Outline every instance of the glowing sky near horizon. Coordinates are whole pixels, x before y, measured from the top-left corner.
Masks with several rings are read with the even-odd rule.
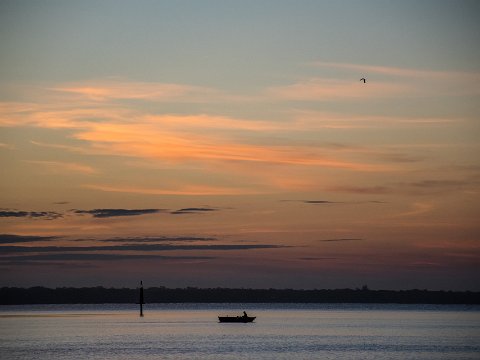
[[[0,286],[76,286],[93,285],[134,287],[141,278],[147,286],[207,286],[301,288],[336,288],[351,287],[480,290],[477,273],[480,267],[479,195],[480,185],[480,46],[479,3],[475,1],[205,1],[1,1],[0,6],[0,235]]]

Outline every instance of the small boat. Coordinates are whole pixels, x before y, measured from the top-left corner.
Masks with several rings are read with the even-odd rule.
[[[257,317],[245,316],[218,316],[219,322],[222,323],[246,323],[253,322],[256,318]]]

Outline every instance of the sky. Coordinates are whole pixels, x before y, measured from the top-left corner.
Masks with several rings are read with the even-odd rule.
[[[462,290],[480,290],[478,275],[480,268],[480,143],[480,33],[478,1],[322,1],[294,0],[65,1],[1,0],[0,13],[0,286],[74,286],[136,287],[141,279],[147,287],[344,288]]]

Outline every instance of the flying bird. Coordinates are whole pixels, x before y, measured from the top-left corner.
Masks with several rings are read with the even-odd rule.
[[[366,79],[365,78],[361,78],[360,81],[364,81],[362,82],[366,83]]]

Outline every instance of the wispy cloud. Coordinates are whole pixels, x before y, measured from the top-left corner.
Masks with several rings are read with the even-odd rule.
[[[35,141],[31,140],[30,143],[37,146],[47,148],[51,148],[60,150],[64,151],[82,153],[87,153],[86,149],[79,146],[75,146],[62,144],[58,144],[48,143]]]
[[[325,128],[350,130],[361,129],[382,129],[405,128],[413,128],[437,126],[457,126],[465,122],[465,119],[453,117],[443,117],[421,116],[414,117],[409,116],[362,115],[351,113],[336,113],[302,109],[292,111],[295,123],[298,127],[313,130],[320,130]]]
[[[382,153],[378,154],[378,157],[383,160],[390,162],[397,163],[415,163],[420,161],[423,160],[423,157],[417,155],[417,156],[412,155],[403,153],[391,152],[384,152],[386,153]]]
[[[412,208],[409,210],[401,213],[395,216],[396,217],[407,217],[416,216],[433,211],[435,207],[433,203],[427,202],[416,202],[412,204]]]
[[[153,163],[159,168],[187,171],[190,175],[178,181],[165,181],[159,186],[147,182],[142,185],[134,183],[123,184],[106,179],[90,181],[81,180],[81,187],[106,192],[138,194],[191,196],[264,194],[288,191],[309,191],[325,189],[324,184],[319,184],[318,175],[323,170],[342,171],[346,174],[398,172],[414,166],[419,161],[418,152],[399,151],[393,148],[352,144],[307,140],[317,131],[320,139],[325,139],[324,129],[343,129],[348,132],[357,129],[392,129],[397,127],[446,126],[458,123],[459,119],[425,117],[411,118],[383,116],[365,116],[301,110],[288,111],[278,120],[253,119],[204,113],[190,114],[163,114],[158,109],[142,106],[135,101],[122,100],[145,100],[172,101],[195,94],[207,97],[211,95],[210,90],[186,85],[143,83],[114,79],[83,84],[60,84],[51,88],[49,101],[28,104],[16,103],[0,104],[0,126],[29,126],[68,131],[69,140],[57,144],[44,141],[30,141],[37,146],[88,155],[114,156],[123,158],[125,164],[143,162]],[[358,81],[314,79],[298,86],[305,87],[305,91],[293,91],[299,96],[323,96],[321,92],[309,91],[326,86],[335,94],[346,86],[367,96],[369,91]],[[104,176],[96,162],[95,166],[85,163],[37,160],[30,162],[54,172]],[[381,94],[387,94],[389,90],[377,89]],[[368,84],[371,90],[378,85]],[[349,188],[352,193],[361,190]],[[348,190],[336,188],[332,191]],[[167,93],[172,90],[171,99]]]
[[[99,184],[86,184],[82,187],[95,190],[107,192],[129,193],[136,194],[159,195],[168,195],[191,196],[220,195],[250,195],[259,193],[259,189],[249,189],[215,186],[187,185],[175,188],[169,189],[142,187],[123,186]]]
[[[324,155],[321,150],[310,146],[292,146],[288,145],[276,146],[246,144],[214,134],[192,134],[179,129],[172,131],[167,131],[162,127],[146,123],[124,124],[92,124],[88,131],[80,131],[75,134],[75,138],[94,144],[95,148],[106,153],[118,155],[157,159],[176,164],[194,161],[209,164],[234,161],[239,162],[321,167],[340,168],[361,171],[383,171],[392,168],[383,164],[365,163],[338,158],[332,155],[328,156]],[[149,139],[148,143],[144,139]]]
[[[314,77],[309,79],[299,81],[293,84],[281,86],[272,87],[267,90],[267,94],[273,97],[285,100],[308,101],[330,101],[346,99],[358,99],[396,97],[402,94],[407,94],[410,88],[403,84],[396,84],[382,81],[366,84],[360,83],[357,79],[347,80]]]
[[[159,101],[168,101],[199,102],[212,101],[214,98],[222,96],[220,92],[214,89],[197,86],[171,83],[141,82],[130,81],[125,79],[116,78],[116,79],[93,80],[89,81],[67,84],[51,88],[50,90],[82,96],[95,101],[106,101],[119,99]]]
[[[368,186],[344,185],[340,185],[326,186],[325,189],[332,192],[348,193],[353,194],[367,194],[378,195],[397,194],[421,196],[426,195],[438,194],[455,191],[465,191],[472,190],[478,185],[478,181],[474,179],[467,180],[463,179],[441,179],[431,180],[427,179],[408,182],[392,182],[384,185]]]
[[[383,186],[329,186],[328,191],[336,192],[340,192],[356,194],[367,194],[378,195],[392,193],[393,189],[389,187]]]
[[[27,160],[28,163],[42,166],[52,171],[57,173],[72,172],[80,173],[90,175],[98,172],[92,167],[88,165],[81,164],[69,162],[47,161],[31,160]]]
[[[326,62],[317,61],[310,64],[316,67],[324,69],[332,69],[337,72],[342,70],[351,73],[349,79],[326,77],[317,76],[300,80],[292,84],[272,87],[267,90],[267,96],[284,100],[299,101],[317,101],[364,100],[369,99],[376,100],[389,98],[442,95],[480,94],[477,84],[480,79],[480,73],[473,72],[439,71],[382,66]],[[368,80],[365,84],[358,80],[364,76]]]
[[[292,145],[275,146],[262,144],[258,145],[243,143],[236,131],[263,132],[286,132],[297,131],[304,132],[310,129],[318,129],[319,119],[311,119],[309,126],[305,119],[289,122],[257,121],[207,115],[153,115],[115,108],[60,110],[39,109],[23,112],[21,104],[12,104],[12,109],[4,108],[4,114],[0,118],[4,126],[18,126],[25,125],[72,130],[72,137],[91,146],[76,147],[68,145],[59,145],[34,142],[39,146],[47,146],[94,154],[117,155],[132,157],[161,160],[171,164],[177,164],[195,161],[212,166],[219,162],[238,162],[338,168],[356,171],[384,171],[391,167],[382,164],[354,161],[344,158],[332,153],[326,155],[323,150],[316,147]],[[42,162],[48,166],[65,167],[73,171],[94,172],[92,168],[83,167],[79,164],[64,164],[57,162]],[[212,128],[225,130],[222,132],[211,132]],[[9,122],[12,117],[16,121]]]
[[[92,124],[99,122],[106,121],[121,122],[135,115],[135,111],[120,106],[100,105],[88,105],[71,100],[62,101],[62,99],[55,98],[49,99],[44,103],[0,102],[0,126],[8,127],[31,126],[52,129],[69,129],[76,130],[88,128]]]
[[[426,194],[438,193],[456,191],[467,189],[472,187],[473,184],[480,182],[475,180],[471,181],[463,180],[441,179],[437,179],[433,180],[428,179],[426,180],[416,181],[406,184],[405,185],[413,192],[419,194],[421,193]]]
[[[9,144],[3,143],[0,142],[0,149],[6,149],[11,150],[15,148],[14,146]]]
[[[311,64],[314,66],[350,70],[362,74],[370,73],[381,74],[390,76],[420,78],[435,78],[443,80],[454,79],[472,79],[477,81],[480,80],[480,73],[474,72],[446,71],[438,71],[426,69],[422,69],[404,68],[387,66],[341,63],[317,61]]]

